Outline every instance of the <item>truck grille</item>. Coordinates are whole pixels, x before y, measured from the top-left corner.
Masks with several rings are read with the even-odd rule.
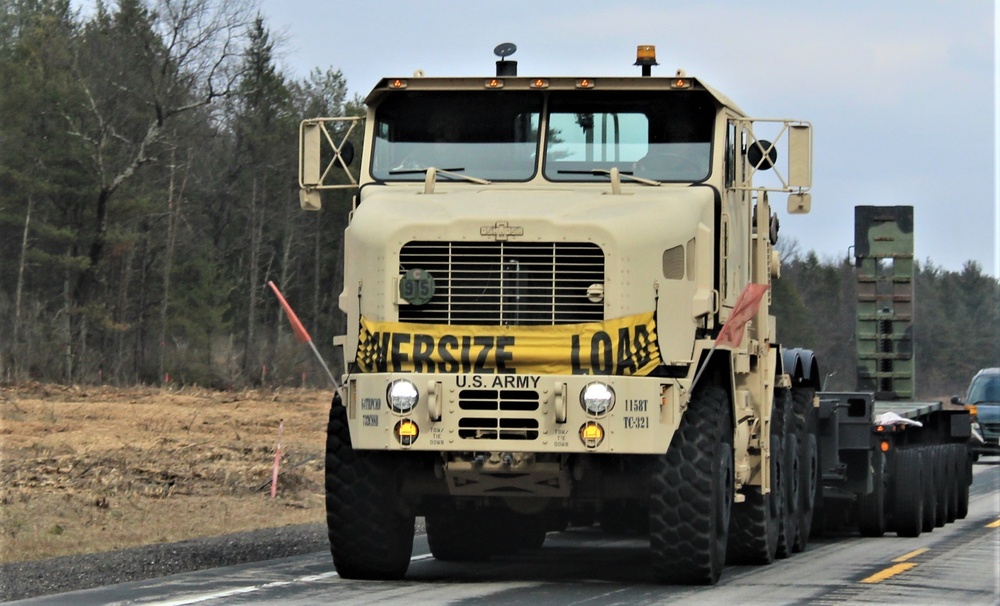
[[[604,287],[604,256],[599,246],[589,243],[528,243],[500,241],[496,242],[409,242],[400,251],[400,274],[412,269],[423,269],[434,277],[435,289],[433,298],[424,305],[399,305],[399,321],[406,322],[463,325],[554,325],[601,321],[604,317],[603,296],[588,297],[588,288]]]
[[[531,416],[516,416],[517,413],[529,413],[539,410],[540,404],[538,392],[531,390],[498,390],[477,389],[473,390],[462,390],[459,394],[459,407],[463,412],[463,416],[459,418],[459,437],[463,439],[488,440],[534,440],[538,438],[539,421]],[[513,412],[515,415],[495,416],[489,413]]]

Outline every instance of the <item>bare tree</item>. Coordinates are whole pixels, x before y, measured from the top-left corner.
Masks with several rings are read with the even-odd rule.
[[[99,280],[108,237],[110,203],[115,193],[145,164],[155,161],[169,132],[168,127],[182,115],[206,108],[215,100],[230,94],[239,76],[241,52],[257,6],[254,0],[154,0],[149,8],[142,0],[119,0],[117,13],[109,13],[102,2],[94,19],[85,25],[77,52],[74,73],[84,100],[83,107],[64,107],[64,115],[71,133],[85,143],[97,191],[91,216],[80,241],[81,252],[86,251],[90,264],[78,276],[72,298],[78,309],[87,309]],[[78,346],[86,345],[86,316],[76,331]]]

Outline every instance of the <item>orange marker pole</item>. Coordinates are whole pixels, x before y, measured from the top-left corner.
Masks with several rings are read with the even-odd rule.
[[[295,313],[273,281],[268,281],[268,284],[275,294],[286,314],[292,327],[293,332],[297,341],[301,343],[307,343],[311,348],[323,368],[338,392],[342,392],[342,387],[335,378],[315,346],[310,336]]]
[[[283,419],[279,423],[279,431],[273,468],[271,487],[271,497],[273,500],[276,496],[279,470],[281,451],[281,439],[283,431]]]

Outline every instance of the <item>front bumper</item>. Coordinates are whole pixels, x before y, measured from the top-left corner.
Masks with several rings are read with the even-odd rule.
[[[454,452],[496,452],[657,454],[666,452],[679,421],[685,381],[664,378],[616,376],[478,374],[369,373],[346,376],[348,419],[353,448],[364,450],[404,450]],[[601,416],[589,414],[579,402],[584,386],[599,380],[613,389],[616,397],[613,408]],[[417,404],[405,413],[394,410],[388,404],[387,387],[400,378],[415,384],[419,395]]]

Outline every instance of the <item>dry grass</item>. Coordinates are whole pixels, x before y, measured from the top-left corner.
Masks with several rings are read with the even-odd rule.
[[[167,390],[152,388],[69,387],[33,384],[0,388],[0,563],[111,550],[125,547],[323,520],[322,478],[325,429],[331,394],[327,391],[288,389],[223,393],[196,389]],[[277,499],[270,499],[270,481],[278,429],[283,419],[282,464]]]

